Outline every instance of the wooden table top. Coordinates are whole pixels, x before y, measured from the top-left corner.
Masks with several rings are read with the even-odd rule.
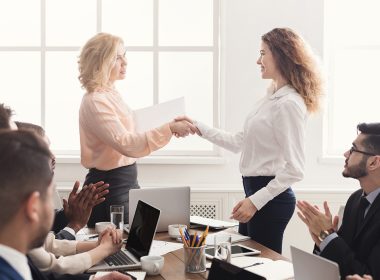
[[[149,276],[147,275],[145,279],[151,280],[152,279],[157,280],[161,279],[170,280],[197,279],[207,279],[208,275],[208,271],[201,273],[185,273],[185,269],[183,249],[180,249],[164,255],[165,261],[164,266],[160,274],[156,276]],[[252,240],[249,240],[238,243],[260,250],[261,254],[256,257],[263,257],[268,258],[274,260],[288,260],[288,259],[274,251]],[[158,233],[154,236],[156,240],[168,241],[172,242],[173,240],[169,237],[167,233]]]

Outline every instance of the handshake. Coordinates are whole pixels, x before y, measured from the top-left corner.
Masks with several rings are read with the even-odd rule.
[[[198,128],[194,125],[193,120],[186,116],[178,116],[180,117],[175,118],[175,120],[169,123],[169,128],[170,126],[171,131],[177,138],[180,137],[185,137],[189,135],[189,134],[193,134],[195,133],[201,136],[201,134]]]

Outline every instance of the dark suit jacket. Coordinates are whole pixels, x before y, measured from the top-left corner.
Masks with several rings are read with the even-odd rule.
[[[75,236],[72,235],[72,234],[65,230],[62,229],[67,226],[68,222],[63,210],[64,209],[60,209],[55,211],[55,217],[52,229],[54,231],[56,239],[60,239],[75,240]]]
[[[22,276],[6,261],[4,259],[0,257],[0,280],[23,280]]]
[[[344,213],[342,225],[338,231],[339,237],[332,240],[326,247],[320,255],[339,264],[341,276],[344,277],[351,274],[360,274],[358,275],[368,274],[372,275],[374,279],[380,279],[380,194],[374,201],[365,217],[364,221],[360,229],[356,232],[357,212],[362,191],[361,189],[351,195],[347,202]]]

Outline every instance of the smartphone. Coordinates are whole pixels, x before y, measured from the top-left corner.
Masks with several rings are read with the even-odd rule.
[[[243,256],[248,255],[257,255],[261,253],[261,251],[239,244],[232,244],[231,247],[231,257]],[[215,254],[215,248],[213,247],[209,247],[205,248],[205,254],[208,259],[213,259]]]

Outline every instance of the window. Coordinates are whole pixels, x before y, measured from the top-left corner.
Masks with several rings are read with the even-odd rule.
[[[134,109],[145,107],[185,95],[187,114],[210,125],[218,125],[219,105],[219,2],[215,0],[96,0],[64,0],[17,0],[9,1],[1,0],[0,5],[0,61],[0,74],[2,78],[1,101],[15,110],[16,114],[15,119],[39,124],[45,127],[55,153],[62,155],[79,155],[79,145],[78,111],[83,93],[78,80],[77,62],[80,49],[87,40],[98,32],[107,32],[123,37],[127,50],[128,63],[126,79],[116,84],[126,103]],[[185,139],[174,140],[156,155],[215,155],[217,150],[214,146],[198,137],[190,137]]]
[[[380,122],[378,107],[380,99],[377,83],[379,76],[378,66],[380,65],[380,38],[377,34],[380,23],[380,19],[376,11],[380,10],[380,2],[376,0],[352,1],[337,0],[333,1],[325,1],[325,33],[326,59],[328,67],[328,94],[327,135],[327,144],[326,151],[327,155],[340,155],[349,148],[356,134],[356,125],[361,122]]]

